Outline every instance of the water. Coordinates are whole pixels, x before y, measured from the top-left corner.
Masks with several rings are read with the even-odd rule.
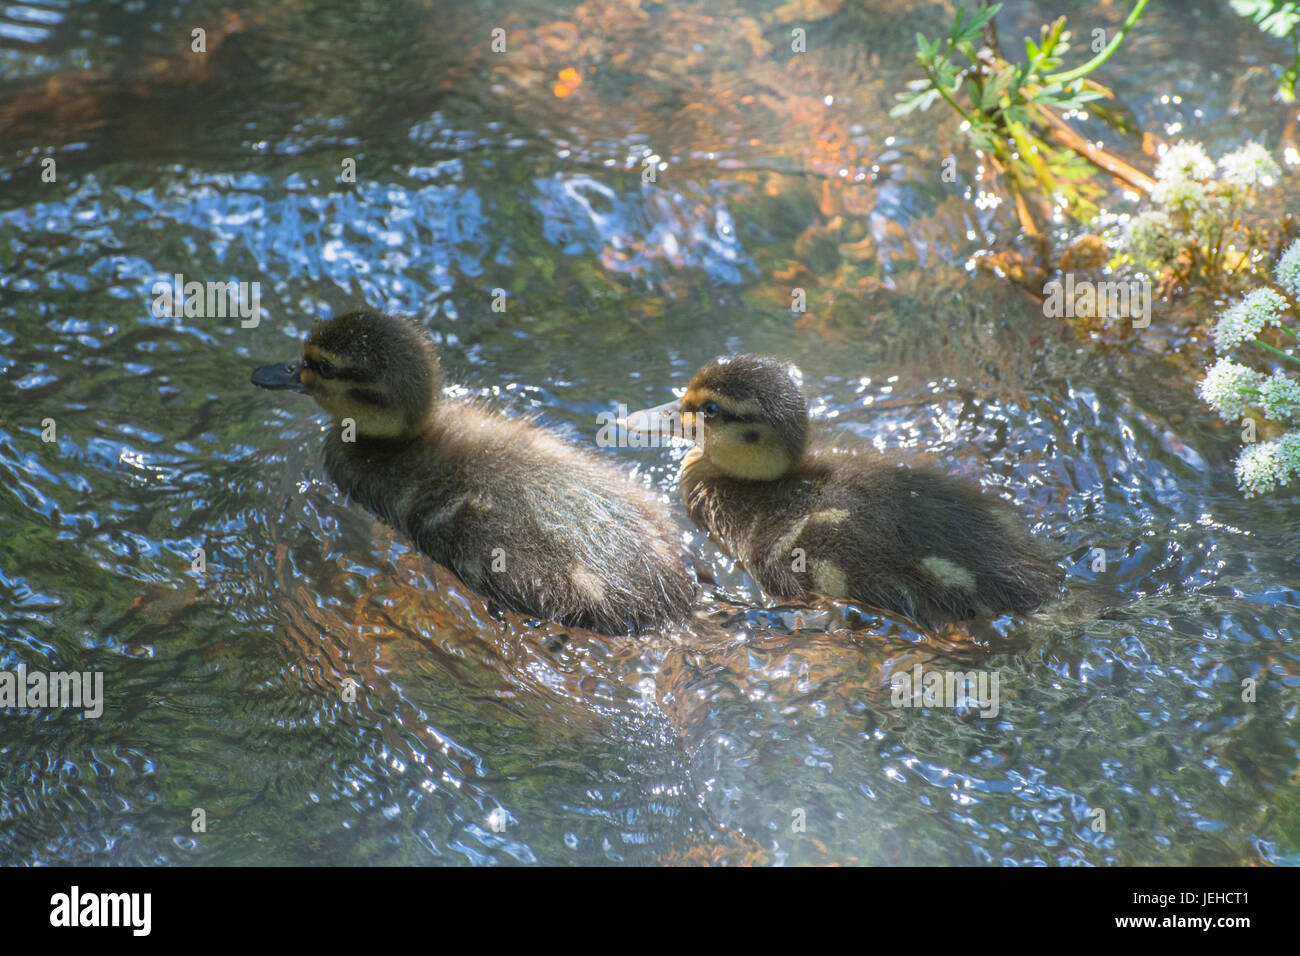
[[[886,111],[910,74],[914,30],[939,31],[945,11],[890,3],[360,4],[30,4],[0,19],[0,669],[103,670],[104,716],[25,708],[0,711],[0,860],[13,864],[521,863],[1220,864],[1300,862],[1297,493],[1243,503],[1230,475],[1238,440],[1194,396],[1207,345],[1193,323],[1213,302],[1160,303],[1151,330],[1118,344],[1078,335],[1014,286],[967,264],[975,252],[1009,246],[1013,218],[938,177],[945,156],[971,159],[941,111],[892,122]],[[932,638],[847,606],[763,608],[750,582],[688,526],[674,489],[679,449],[607,450],[670,499],[686,539],[717,578],[688,628],[639,641],[598,637],[499,613],[336,493],[319,466],[323,424],[305,399],[247,385],[253,366],[291,355],[313,320],[362,303],[415,314],[435,335],[454,382],[589,445],[599,412],[664,402],[710,356],[744,348],[797,361],[826,440],[907,449],[1016,502],[1070,572],[1067,596],[1041,613]],[[1223,147],[1285,133],[1268,76],[1247,66],[1284,55],[1216,3],[1150,9],[1105,76],[1142,127]],[[999,673],[1000,713],[893,707],[890,677],[922,666]],[[154,317],[152,286],[178,273],[200,281],[260,281],[262,320]],[[1004,39],[1037,30],[1041,10],[1012,2],[998,19]],[[1067,2],[1076,30],[1116,26],[1123,10]],[[208,29],[209,57],[187,52],[193,27]],[[554,89],[566,67],[584,80],[563,97]],[[809,53],[788,53],[792,28],[805,28]],[[791,315],[791,288],[806,289],[808,313]],[[57,183],[40,182],[43,158],[57,160]],[[496,25],[506,28],[507,53],[489,47]],[[345,159],[356,160],[356,183],[339,182]]]

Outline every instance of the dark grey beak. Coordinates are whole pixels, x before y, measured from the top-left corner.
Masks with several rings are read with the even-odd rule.
[[[695,413],[682,412],[681,400],[675,400],[656,407],[630,413],[622,423],[629,432],[643,434],[658,438],[673,437],[686,439],[697,443],[699,439],[695,431],[696,421]]]
[[[304,392],[300,377],[302,367],[301,360],[267,365],[258,368],[252,373],[251,382],[263,388],[275,390],[290,390],[298,392]]]

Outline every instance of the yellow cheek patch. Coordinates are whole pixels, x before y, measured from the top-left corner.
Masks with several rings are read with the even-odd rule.
[[[378,409],[371,405],[351,398],[347,393],[347,387],[334,380],[324,380],[304,369],[302,382],[317,403],[337,422],[341,423],[347,418],[356,423],[356,434],[375,437],[393,437],[405,433],[405,424],[400,413],[395,410]]]
[[[1000,512],[998,515],[998,520],[1008,535],[1015,539],[1022,537],[1025,532],[1024,527],[1018,518],[1013,513],[1007,512]]]
[[[715,429],[711,431],[707,447],[708,456],[717,467],[730,476],[748,480],[771,480],[779,477],[788,471],[792,463],[789,456],[784,449],[774,444],[751,444],[735,438],[734,429]]]

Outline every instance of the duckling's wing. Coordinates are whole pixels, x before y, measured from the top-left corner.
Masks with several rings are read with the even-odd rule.
[[[1009,506],[962,481],[936,472],[872,465],[842,469],[825,482],[801,539],[809,556],[810,589],[845,597],[910,617],[925,625],[1008,611],[1022,612],[1038,606],[1052,593],[1061,574]]]

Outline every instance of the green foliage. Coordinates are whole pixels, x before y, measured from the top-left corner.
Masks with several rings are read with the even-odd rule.
[[[1041,197],[1067,207],[1077,216],[1090,217],[1097,211],[1090,200],[1101,192],[1090,180],[1094,169],[1073,147],[1049,144],[1045,138],[1048,129],[1065,125],[1061,116],[1110,94],[1108,90],[1086,77],[1112,54],[1147,2],[1140,0],[1117,35],[1089,61],[1074,69],[1062,69],[1071,38],[1064,17],[1042,27],[1038,40],[1024,39],[1025,61],[1011,64],[1000,52],[992,22],[1001,4],[982,6],[969,16],[959,8],[946,37],[932,40],[917,33],[917,59],[925,76],[908,84],[909,92],[899,94],[890,116],[902,116],[942,99],[965,120],[964,130],[976,148],[989,155],[997,169],[1006,175],[1023,222],[1032,229],[1023,198],[1025,191],[1037,189]]]
[[[1293,62],[1279,75],[1277,97],[1287,103],[1295,102],[1298,79],[1300,80],[1300,4],[1289,0],[1230,0],[1230,4],[1235,13],[1254,22],[1260,30],[1280,39],[1291,38],[1293,50]]]

